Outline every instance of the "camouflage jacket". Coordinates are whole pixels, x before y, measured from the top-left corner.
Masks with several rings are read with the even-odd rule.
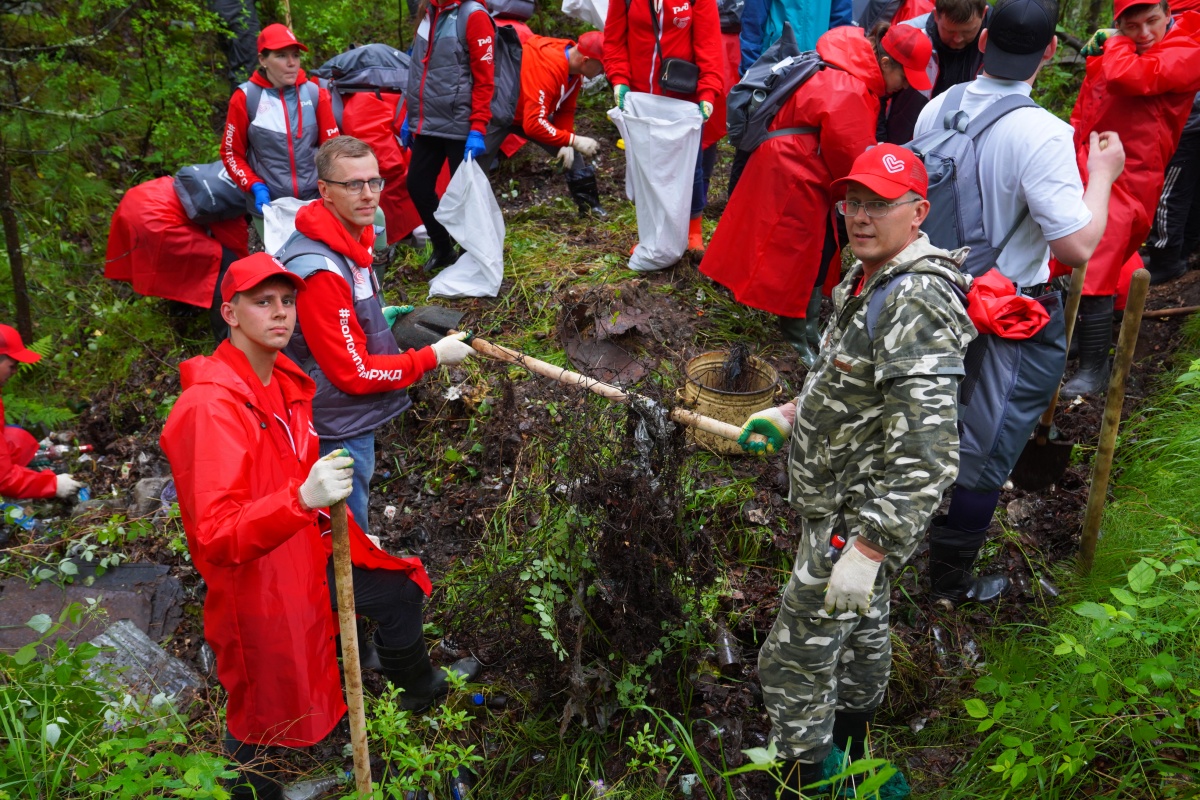
[[[958,469],[957,392],[966,347],[977,334],[952,283],[965,294],[971,279],[953,266],[964,261],[966,250],[949,253],[933,247],[924,234],[871,275],[859,296],[853,294],[864,272],[857,262],[833,293],[834,313],[825,331],[819,356],[796,401],[796,415],[789,452],[790,503],[806,520],[824,520],[830,527],[840,515],[847,519],[851,534],[858,534],[889,554],[880,578],[895,573],[912,552]],[[907,272],[918,274],[897,283],[884,300],[871,337],[867,331],[868,302],[873,292],[886,290],[894,276]],[[813,525],[814,532],[827,526]]]

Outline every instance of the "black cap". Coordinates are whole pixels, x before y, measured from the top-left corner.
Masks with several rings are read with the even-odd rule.
[[[983,61],[983,69],[988,75],[1003,79],[1024,81],[1034,75],[1040,64],[1045,51],[1055,35],[1058,12],[1058,0],[999,0],[994,7],[987,28],[987,38]]]

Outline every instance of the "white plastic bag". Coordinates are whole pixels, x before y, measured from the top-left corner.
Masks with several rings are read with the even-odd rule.
[[[300,208],[316,200],[305,201],[292,197],[287,197],[274,200],[263,207],[264,233],[263,240],[264,248],[267,253],[274,255],[291,236],[295,230],[295,218]]]
[[[563,0],[562,9],[563,13],[590,24],[595,28],[603,30],[608,10],[608,0]]]
[[[686,250],[694,172],[701,136],[702,116],[696,103],[646,93],[630,92],[625,97],[625,109],[612,108],[607,114],[618,128],[625,143],[627,196],[636,206],[639,242],[629,261],[629,269],[642,272],[664,269],[678,262]]]
[[[503,216],[484,172],[474,159],[468,157],[461,164],[450,181],[434,215],[465,251],[454,264],[442,271],[429,281],[429,297],[496,297],[503,279],[503,247],[505,232]]]

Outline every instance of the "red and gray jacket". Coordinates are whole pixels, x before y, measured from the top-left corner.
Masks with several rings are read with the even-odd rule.
[[[484,5],[477,0],[433,0],[418,29],[414,43],[406,96],[409,126],[414,134],[465,140],[471,131],[486,133],[492,114],[496,35],[495,26]],[[465,22],[459,20],[465,14]]]
[[[235,184],[248,193],[253,183],[262,182],[269,188],[272,199],[291,197],[307,200],[318,196],[315,154],[320,144],[339,133],[328,92],[309,81],[302,70],[295,86],[276,89],[257,72],[234,93],[230,101],[225,132],[221,147],[221,159]]]

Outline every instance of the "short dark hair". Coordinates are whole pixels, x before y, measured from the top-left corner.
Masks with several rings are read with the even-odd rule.
[[[341,135],[325,141],[319,148],[316,157],[316,165],[318,178],[329,181],[335,160],[343,158],[355,159],[374,155],[374,151],[369,144],[352,136]]]
[[[958,24],[964,24],[984,15],[988,7],[987,0],[936,0],[934,8],[939,17],[944,18],[950,22]]]
[[[1164,14],[1170,17],[1170,9],[1168,0],[1162,0],[1157,3],[1148,3],[1132,5],[1123,10],[1121,14],[1116,19],[1119,23],[1119,19],[1131,13],[1143,13],[1149,10],[1156,5],[1160,7]]]

